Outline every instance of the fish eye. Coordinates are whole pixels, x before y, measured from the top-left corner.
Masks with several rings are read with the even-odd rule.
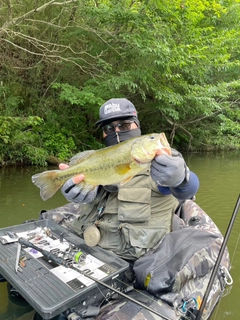
[[[154,136],[150,136],[151,141],[152,140],[156,138]]]

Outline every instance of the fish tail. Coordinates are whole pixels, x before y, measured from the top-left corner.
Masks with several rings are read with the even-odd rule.
[[[53,170],[49,171],[45,171],[41,173],[36,174],[32,176],[32,181],[39,189],[40,187],[40,194],[41,198],[45,201],[50,198],[59,190],[62,185],[62,183],[60,179],[59,178],[59,170]]]

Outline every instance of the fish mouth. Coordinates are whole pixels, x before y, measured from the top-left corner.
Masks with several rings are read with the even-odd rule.
[[[167,140],[165,136],[164,135],[163,141],[161,141],[161,137],[158,141],[158,150],[156,152],[156,156],[161,155],[171,155],[171,150]],[[164,144],[162,142],[166,143],[165,144],[165,147]]]

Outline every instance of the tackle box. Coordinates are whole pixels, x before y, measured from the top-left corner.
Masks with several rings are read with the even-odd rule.
[[[44,319],[51,319],[57,315],[77,305],[81,308],[85,308],[89,305],[101,303],[103,299],[103,293],[108,296],[112,291],[82,274],[88,274],[110,286],[121,290],[123,273],[128,269],[128,263],[114,254],[97,246],[93,247],[88,247],[83,239],[51,220],[38,220],[0,229],[0,272],[3,276],[37,312]],[[77,250],[77,255],[82,258],[78,265],[80,271],[60,265],[48,259],[34,248],[22,246],[20,253],[20,265],[16,268],[16,258],[19,245],[18,238],[26,239],[42,250],[53,253],[60,256],[66,252],[69,254]]]

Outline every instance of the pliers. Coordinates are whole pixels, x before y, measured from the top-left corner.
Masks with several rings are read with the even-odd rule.
[[[16,256],[15,267],[15,272],[17,273],[19,268],[19,264],[21,251],[22,246],[21,243],[18,242],[17,252]]]

